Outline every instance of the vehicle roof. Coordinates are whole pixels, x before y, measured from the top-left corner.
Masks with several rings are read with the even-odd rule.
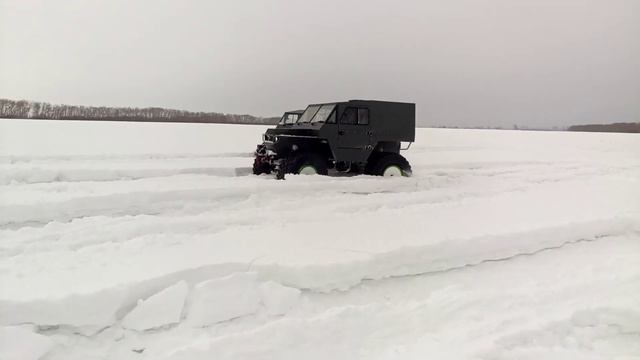
[[[314,103],[307,105],[309,106],[322,105],[337,104],[358,103],[366,103],[387,104],[396,104],[415,105],[415,103],[406,102],[390,101],[376,100],[354,99],[349,99],[351,100],[342,101],[330,102],[318,103]]]
[[[352,100],[348,100],[348,102],[361,102],[378,103],[397,104],[410,104],[415,105],[415,103],[406,102],[392,101],[375,100],[359,99],[350,99]]]
[[[289,110],[291,111],[286,111],[285,114],[290,114],[288,113],[296,114],[300,114],[304,113],[305,110]]]

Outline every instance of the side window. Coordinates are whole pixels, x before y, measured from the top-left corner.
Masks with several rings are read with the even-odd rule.
[[[358,118],[357,123],[360,125],[368,125],[369,123],[369,109],[365,108],[358,108]]]
[[[326,123],[330,123],[335,124],[336,122],[336,110],[334,109],[329,117],[327,118]]]
[[[340,121],[341,124],[349,124],[353,125],[357,124],[357,110],[358,109],[349,107],[344,111]]]

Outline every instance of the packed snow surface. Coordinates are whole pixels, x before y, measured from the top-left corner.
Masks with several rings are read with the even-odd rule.
[[[404,153],[414,169],[411,178],[288,176],[286,181],[250,174],[252,152],[265,128],[261,126],[0,120],[0,358],[5,359],[456,359],[640,359],[640,136],[633,134],[417,129],[417,141]]]
[[[140,299],[135,308],[122,319],[122,325],[124,328],[142,331],[154,329],[165,326],[179,323],[181,319],[185,300],[188,292],[188,285],[185,281],[181,281],[166,288],[144,300]]]
[[[40,358],[50,350],[54,343],[48,338],[33,331],[33,326],[26,326],[8,326],[0,327],[0,359],[7,360],[35,360]]]

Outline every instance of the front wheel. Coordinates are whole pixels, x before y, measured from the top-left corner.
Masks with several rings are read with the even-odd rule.
[[[369,161],[373,162],[367,166],[368,169],[367,174],[387,177],[410,176],[411,174],[411,167],[406,159],[399,154],[393,153],[389,153],[374,157]]]
[[[312,153],[301,153],[286,160],[286,173],[306,175],[328,175],[328,168],[326,159],[318,154]]]

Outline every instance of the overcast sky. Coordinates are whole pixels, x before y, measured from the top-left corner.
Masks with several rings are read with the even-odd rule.
[[[83,105],[150,106],[271,116],[312,103],[359,98],[416,102],[419,120],[422,124],[460,126],[564,126],[576,123],[591,123],[640,121],[640,0],[417,0],[413,1],[275,0],[271,1],[183,0],[0,0],[0,97]]]

